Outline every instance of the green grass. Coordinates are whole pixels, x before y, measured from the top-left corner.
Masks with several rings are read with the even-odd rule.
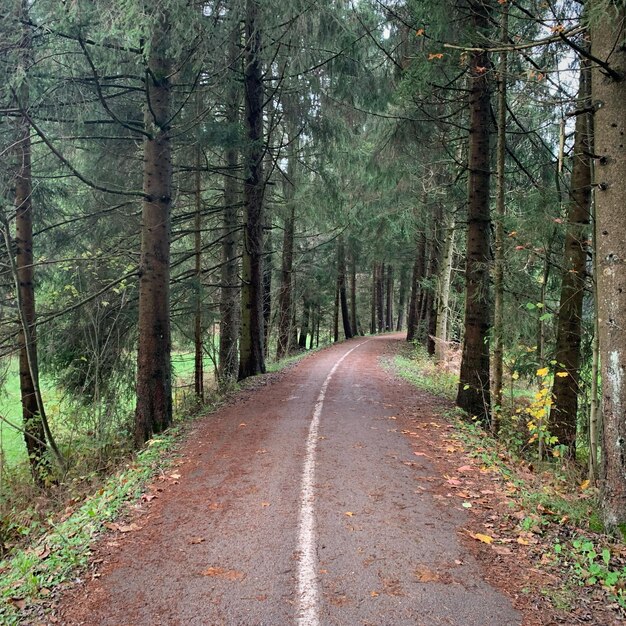
[[[10,424],[0,419],[0,450],[4,463],[8,468],[26,460],[25,446],[22,432],[16,428],[22,428],[22,423],[19,376],[19,366],[17,358],[9,360],[8,365],[3,365],[0,380],[4,379],[4,384],[0,388],[0,415],[10,422]],[[44,376],[41,376],[41,392],[51,423],[60,415],[60,396],[52,381]]]
[[[394,360],[395,370],[399,375],[419,388],[432,394],[450,399],[455,397],[458,385],[458,376],[438,368],[421,345],[407,350],[404,354],[396,356]]]
[[[26,451],[22,432],[14,427],[21,428],[22,424],[18,361],[15,357],[0,369],[0,381],[4,379],[4,383],[0,388],[0,416],[6,418],[10,424],[0,419],[0,450],[4,467],[11,468],[26,461]],[[43,400],[54,432],[58,432],[62,413],[62,395],[49,378],[42,376],[41,380]],[[175,385],[185,383],[192,379],[195,361],[193,352],[173,352],[172,357],[173,376]],[[207,373],[213,372],[213,362],[205,356],[204,366]],[[6,367],[6,376],[3,375]]]

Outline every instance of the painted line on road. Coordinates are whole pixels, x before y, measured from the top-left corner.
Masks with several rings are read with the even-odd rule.
[[[300,556],[297,574],[297,590],[299,602],[297,620],[298,626],[319,626],[319,601],[317,568],[314,508],[314,488],[316,452],[320,419],[327,390],[330,381],[341,363],[356,349],[371,340],[367,340],[359,344],[345,353],[333,366],[323,383],[315,405],[306,443],[306,452],[301,487],[299,528],[298,539],[298,551]]]

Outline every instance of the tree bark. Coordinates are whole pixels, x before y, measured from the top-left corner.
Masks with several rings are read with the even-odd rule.
[[[307,341],[310,329],[311,313],[311,304],[309,300],[305,297],[303,301],[302,323],[300,333],[298,344],[298,347],[303,350],[307,350]]]
[[[239,154],[235,145],[231,144],[225,151],[224,157],[226,168],[223,181],[222,252],[222,264],[220,274],[221,289],[220,298],[220,326],[218,376],[220,384],[227,384],[236,378],[238,371],[238,343],[240,316],[240,283],[238,275],[238,220],[240,195],[238,187],[237,174],[239,163]],[[240,89],[235,77],[238,73],[240,29],[238,22],[233,28],[230,37],[228,55],[229,68],[231,73],[226,105],[226,122],[230,129],[235,129],[239,123]]]
[[[195,197],[194,233],[194,263],[195,295],[194,330],[194,392],[199,401],[204,403],[204,355],[203,344],[202,291],[201,279],[202,243],[201,231],[202,221],[201,217],[202,201],[201,176],[201,148],[199,144],[196,146]]]
[[[440,262],[441,250],[440,240],[441,234],[441,223],[443,219],[443,207],[438,205],[435,212],[435,217],[432,229],[432,239],[428,271],[428,283],[426,291],[427,302],[426,315],[426,346],[428,354],[432,356],[435,354],[435,338],[437,323],[437,291],[436,286]]]
[[[504,222],[506,214],[505,193],[506,118],[508,58],[507,52],[503,50],[500,54],[498,69],[498,112],[497,116],[496,181],[496,205],[494,277],[494,322],[493,337],[494,341],[493,362],[493,391],[495,406],[492,422],[492,432],[497,433],[499,429],[499,420],[502,404],[504,346],[503,340],[504,314]],[[504,4],[501,9],[501,23],[500,40],[504,45],[508,45],[508,5]]]
[[[353,337],[352,329],[350,324],[349,309],[347,299],[346,278],[345,265],[346,267],[345,252],[345,245],[342,237],[340,237],[338,243],[337,261],[338,283],[338,287],[343,327],[345,338],[349,339]]]
[[[446,236],[444,246],[443,256],[438,283],[437,312],[437,317],[436,336],[439,341],[436,342],[435,355],[436,362],[444,362],[447,349],[446,344],[448,337],[448,329],[450,292],[454,254],[455,220],[452,216],[446,226]]]
[[[603,409],[602,504],[604,522],[608,529],[626,528],[626,462],[626,371],[626,222],[623,217],[626,204],[626,78],[626,49],[623,44],[625,35],[626,9],[622,3],[616,3],[596,13],[592,29],[592,56],[607,63],[616,76],[596,67],[592,74],[592,99],[598,106],[594,118],[594,152],[598,157],[595,169],[595,199],[597,215],[598,317],[601,361]],[[593,10],[599,2],[592,2],[588,12],[594,16]]]
[[[266,225],[267,233],[264,244],[263,277],[263,317],[265,357],[269,356],[268,351],[271,329],[272,291],[272,269],[273,247],[271,221],[268,217],[268,213],[266,210]]]
[[[386,331],[393,331],[393,299],[394,287],[393,266],[389,264],[387,267],[386,288],[386,303],[385,326]]]
[[[490,98],[489,71],[490,61],[487,51],[471,52],[470,63],[470,126],[468,152],[469,170],[468,195],[468,220],[466,266],[465,330],[457,400],[458,406],[487,427],[490,417],[490,377],[489,332],[490,328],[489,267],[490,216],[489,212],[490,174]],[[489,29],[490,8],[487,2],[469,1],[472,28],[478,33],[487,34]]]
[[[349,265],[350,271],[350,324],[354,335],[358,335],[357,305],[356,298],[357,289],[356,288],[356,262],[354,253],[351,253]]]
[[[370,323],[370,331],[371,335],[376,334],[376,322],[377,284],[377,280],[378,264],[374,263],[372,267],[372,283],[371,300]]]
[[[411,342],[417,339],[419,323],[419,311],[420,303],[419,298],[421,290],[421,284],[424,274],[425,256],[426,240],[424,232],[419,232],[415,259],[413,267],[411,285],[411,292],[407,322],[407,341]]]
[[[385,264],[381,262],[378,266],[378,270],[376,286],[376,302],[377,312],[378,332],[382,333],[384,329],[384,286]]]
[[[170,65],[166,52],[167,46],[168,16],[162,13],[155,26],[146,76],[147,101],[145,109],[145,128],[150,135],[144,139],[144,165],[143,188],[145,196],[142,207],[142,232],[139,291],[139,330],[137,372],[137,401],[135,415],[134,443],[139,448],[153,435],[169,427],[172,421],[170,304],[170,218],[172,195],[172,173],[170,127]]]
[[[292,311],[293,273],[293,263],[295,224],[295,188],[297,172],[298,145],[295,118],[295,114],[289,101],[284,106],[288,130],[289,152],[287,164],[287,175],[283,182],[283,193],[285,200],[287,214],[284,223],[279,295],[279,299],[277,356],[278,360],[289,354],[291,348],[290,344]]]
[[[409,293],[409,270],[407,266],[403,265],[400,272],[399,294],[397,322],[396,327],[396,331],[400,331],[404,329],[408,291]]]
[[[244,202],[245,210],[243,248],[239,379],[265,372],[264,343],[263,290],[263,203],[264,188],[262,160],[264,155],[263,138],[263,106],[264,94],[262,74],[260,17],[260,0],[246,0],[246,31],[244,84],[246,113],[245,118],[248,142],[247,149],[244,188]]]
[[[567,455],[574,459],[576,451],[576,435],[581,354],[580,353],[583,304],[586,281],[587,245],[591,206],[590,117],[588,113],[579,113],[576,122],[571,181],[571,193],[568,211],[568,225],[564,252],[555,359],[557,371],[553,387],[554,404],[550,413],[550,433],[558,438],[558,443],[567,447]],[[590,107],[590,82],[588,61],[582,59],[577,107],[580,112]],[[567,373],[562,378],[558,373]]]
[[[46,455],[47,449],[44,425],[45,414],[41,413],[37,400],[38,378],[38,360],[35,324],[36,313],[33,258],[33,216],[30,126],[25,116],[17,116],[15,123],[16,134],[15,145],[16,168],[15,183],[16,233],[15,239],[16,255],[15,260],[22,322],[18,338],[19,352],[19,378],[25,443],[32,476],[36,484],[44,485],[50,469]],[[21,39],[17,53],[17,69],[25,77],[29,70],[32,43],[30,29],[25,24],[28,18],[28,1],[17,0],[16,6],[17,22],[21,24]],[[27,109],[29,102],[28,80],[24,78],[18,90],[20,108]],[[11,255],[10,240],[7,237],[7,251]],[[29,348],[31,357],[29,365]]]

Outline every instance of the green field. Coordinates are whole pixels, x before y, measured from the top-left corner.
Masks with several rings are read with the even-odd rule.
[[[26,460],[25,447],[22,433],[7,422],[20,428],[22,423],[19,385],[18,360],[13,359],[7,364],[0,364],[0,382],[4,379],[4,383],[0,388],[0,416],[5,419],[0,420],[0,449],[3,465],[10,467]],[[190,381],[193,382],[194,354],[186,352],[177,352],[172,355],[172,366],[175,386],[184,385]],[[54,385],[53,381],[42,377],[41,383],[44,402],[50,420],[53,425],[60,413],[61,395]],[[205,359],[205,373],[208,378],[213,370],[213,364],[209,359]],[[6,369],[6,379],[4,374]]]

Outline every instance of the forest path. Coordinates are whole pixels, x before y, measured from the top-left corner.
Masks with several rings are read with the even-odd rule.
[[[390,374],[380,364],[381,356],[398,352],[399,334],[373,338],[359,338],[316,353],[278,376],[275,382],[242,394],[236,401],[197,423],[181,452],[180,463],[151,487],[151,496],[134,511],[130,532],[108,534],[95,550],[98,576],[68,592],[56,612],[60,624],[105,626],[182,625],[318,626],[333,625],[514,626],[523,620],[507,598],[485,581],[485,573],[460,539],[471,513],[436,492],[444,477],[425,452],[415,452],[417,430],[443,428],[436,400]]]

